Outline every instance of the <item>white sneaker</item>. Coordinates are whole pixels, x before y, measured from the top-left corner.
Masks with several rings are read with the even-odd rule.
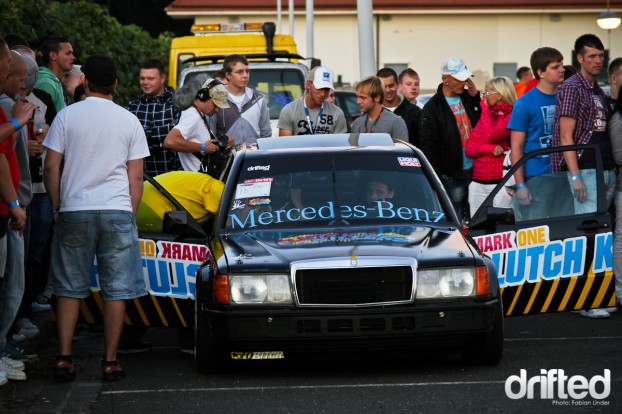
[[[33,323],[30,319],[26,318],[20,318],[15,321],[15,323],[19,328],[31,330],[39,330],[38,326]]]
[[[582,310],[580,311],[580,315],[584,317],[596,319],[607,318],[611,317],[610,316],[610,315],[606,310],[602,309],[591,309],[587,310]]]
[[[4,371],[0,371],[0,386],[5,385],[7,382],[8,384],[8,379],[6,377],[6,373]]]
[[[33,312],[37,312],[48,311],[52,309],[51,305],[49,304],[37,303],[39,302],[34,301],[31,306],[31,308]]]
[[[35,325],[27,318],[21,318],[15,321],[15,325],[20,328],[16,333],[24,335],[28,339],[35,338],[33,337],[37,336],[40,332],[39,328]]]
[[[25,366],[23,362],[22,361],[14,360],[10,358],[7,356],[3,356],[0,360],[1,362],[10,367],[17,370],[23,371],[25,370]]]
[[[17,380],[22,381],[27,379],[25,372],[15,369],[3,362],[5,361],[0,360],[0,371],[3,371],[8,379],[13,380]]]

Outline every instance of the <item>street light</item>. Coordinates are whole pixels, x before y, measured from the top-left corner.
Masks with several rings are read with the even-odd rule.
[[[611,30],[615,29],[619,26],[622,21],[617,13],[610,10],[609,4],[609,0],[607,0],[607,11],[600,14],[597,20],[597,23],[599,27],[605,30]]]
[[[597,20],[597,23],[599,27],[605,30],[612,30],[618,28],[622,21],[618,14],[614,12],[608,11],[600,14]]]

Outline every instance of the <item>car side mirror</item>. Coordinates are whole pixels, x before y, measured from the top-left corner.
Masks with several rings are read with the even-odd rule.
[[[164,213],[163,224],[163,232],[169,234],[174,234],[184,236],[193,236],[204,237],[206,234],[202,227],[192,217],[187,211],[168,211]]]
[[[514,210],[511,208],[489,207],[485,209],[484,214],[477,215],[469,222],[468,227],[471,229],[484,229],[496,226],[498,224],[502,224],[511,225],[515,224],[515,217]]]

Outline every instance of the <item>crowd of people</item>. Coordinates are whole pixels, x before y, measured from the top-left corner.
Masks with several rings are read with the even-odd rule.
[[[20,345],[40,332],[30,319],[33,311],[50,309],[50,299],[55,296],[59,349],[52,373],[57,381],[72,381],[76,376],[71,343],[79,314],[79,299],[89,296],[91,267],[96,256],[104,306],[104,332],[103,379],[113,381],[126,376],[116,356],[125,351],[138,352],[150,349],[137,332],[124,332],[125,301],[146,294],[142,271],[136,220],[156,228],[161,222],[163,210],[139,204],[141,200],[157,197],[150,183],[143,185],[144,173],[176,193],[199,223],[216,212],[223,184],[210,176],[206,162],[212,155],[228,153],[234,147],[272,136],[266,96],[248,86],[251,74],[247,57],[235,54],[227,56],[219,72],[194,77],[177,90],[167,86],[164,64],[151,58],[138,69],[142,95],[122,107],[111,100],[118,82],[114,60],[104,55],[91,55],[82,66],[76,65],[70,40],[60,37],[48,37],[41,46],[41,66],[36,63],[34,51],[20,36],[0,38],[0,283],[0,386],[10,380],[26,380],[24,361],[36,354]],[[562,53],[546,46],[532,52],[530,66],[518,69],[516,82],[501,76],[490,78],[480,92],[472,79],[473,75],[463,60],[452,56],[442,63],[437,91],[425,106],[418,101],[420,78],[411,67],[398,74],[389,67],[359,81],[354,88],[361,114],[352,124],[351,133],[385,132],[419,147],[436,170],[460,218],[468,221],[504,176],[504,162],[517,163],[525,154],[543,148],[590,143],[599,146],[605,173],[607,204],[615,200],[617,218],[613,250],[617,297],[622,299],[622,179],[615,172],[622,163],[622,57],[609,64],[610,96],[605,94],[596,81],[604,65],[604,46],[597,36],[588,33],[577,38],[573,48],[580,68],[564,67]],[[520,220],[545,217],[549,210],[580,214],[596,210],[595,156],[593,152],[567,151],[536,156],[515,172],[513,186],[495,196],[494,206],[513,206]],[[343,111],[334,104],[334,75],[330,67],[320,66],[310,69],[303,96],[284,106],[277,124],[279,136],[340,133],[349,131]],[[612,310],[596,309],[581,314],[591,317],[607,317]],[[560,188],[568,188],[569,198],[560,197]]]

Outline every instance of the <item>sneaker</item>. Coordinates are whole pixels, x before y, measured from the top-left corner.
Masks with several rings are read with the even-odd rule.
[[[38,312],[47,311],[51,310],[52,308],[50,304],[44,304],[34,301],[31,306],[31,310],[34,312]]]
[[[20,318],[15,321],[15,323],[18,327],[22,329],[33,330],[39,331],[39,327],[33,323],[30,319],[26,318]]]
[[[6,377],[6,373],[4,371],[0,371],[0,386],[4,385],[8,383],[8,379]]]
[[[11,380],[15,380],[22,381],[27,379],[26,374],[22,371],[15,369],[4,363],[4,361],[0,360],[0,371],[4,372],[7,379]]]
[[[32,310],[36,312],[42,311],[46,311],[51,310],[51,297],[47,296],[45,293],[41,293],[36,297],[31,306]]]
[[[604,318],[608,318],[611,316],[610,315],[606,310],[602,309],[591,309],[587,310],[582,310],[580,311],[580,315],[587,318],[598,319]]]
[[[617,307],[613,306],[614,307],[610,307],[604,308],[604,310],[611,314],[612,313],[614,313],[618,311]]]
[[[37,358],[38,354],[34,352],[30,352],[13,341],[7,343],[4,351],[6,357],[7,355],[10,359],[17,360],[27,360]]]
[[[195,353],[194,345],[184,344],[180,346],[180,352],[183,353],[191,355],[194,355]]]
[[[18,360],[14,360],[9,357],[5,355],[1,359],[0,357],[0,361],[6,365],[11,367],[11,368],[23,371],[25,370],[25,366],[23,362]]]
[[[141,341],[137,341],[139,342],[133,343],[120,342],[117,352],[119,354],[130,354],[148,352],[152,350],[152,345],[149,343]]]
[[[19,334],[24,335],[27,339],[31,339],[38,335],[40,332],[39,328],[35,325],[27,318],[20,318],[15,321],[15,325],[20,329],[16,333]]]

